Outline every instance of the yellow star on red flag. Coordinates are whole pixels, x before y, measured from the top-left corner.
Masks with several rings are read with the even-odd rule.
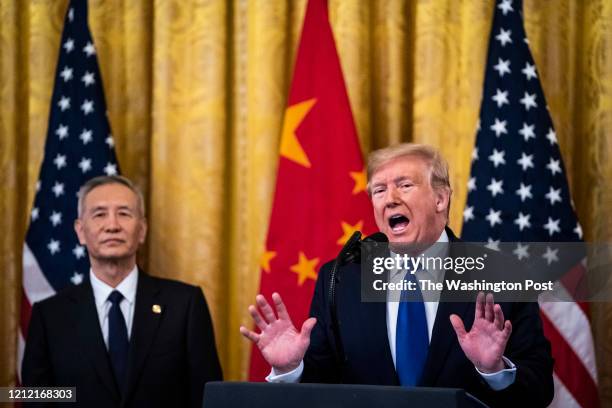
[[[363,158],[329,19],[326,0],[309,0],[306,7],[300,44],[297,49],[293,75],[286,105],[279,114],[283,116],[279,144],[279,156],[274,194],[265,251],[276,250],[276,257],[266,253],[261,261],[260,293],[268,298],[275,292],[280,292],[295,321],[304,321],[307,317],[319,270],[324,261],[336,257],[339,248],[333,242],[344,242],[358,228],[366,235],[376,230],[371,204],[367,192],[367,184]],[[249,373],[250,380],[261,381],[269,374],[269,365],[253,343]]]
[[[290,267],[290,270],[298,274],[298,285],[302,286],[307,279],[317,280],[317,274],[315,268],[319,262],[319,258],[308,259],[304,253],[300,250],[298,263]]]
[[[280,155],[305,167],[310,168],[311,164],[298,139],[297,140],[296,130],[316,102],[316,98],[312,98],[288,107],[285,112],[280,147]]]
[[[270,273],[271,269],[270,265],[270,261],[275,257],[276,257],[277,253],[276,251],[270,251],[266,250],[262,255],[261,259],[260,260],[260,266],[265,272]]]
[[[356,231],[362,231],[363,227],[363,221],[359,221],[357,224],[353,225],[350,224],[345,222],[341,222],[341,226],[343,231],[343,235],[337,240],[337,244],[343,246],[353,234]]]
[[[354,186],[352,192],[353,195],[357,194],[361,192],[365,192],[367,187],[367,180],[366,171],[364,168],[363,170],[356,172],[350,172],[350,176],[354,181]]]

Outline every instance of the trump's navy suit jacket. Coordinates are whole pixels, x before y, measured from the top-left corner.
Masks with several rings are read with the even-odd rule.
[[[172,406],[201,407],[205,382],[223,379],[217,354],[210,315],[201,289],[184,283],[152,277],[139,272],[130,344],[126,391],[121,395],[115,380],[101,330],[91,285],[88,280],[79,286],[72,287],[33,306],[22,369],[22,383],[27,386],[76,386],[77,403],[65,403],[71,407],[168,407]],[[62,405],[52,402],[53,408]]]
[[[491,406],[546,406],[552,399],[554,390],[552,375],[553,363],[548,340],[544,337],[537,303],[507,303],[501,304],[505,319],[512,321],[513,331],[503,354],[517,366],[515,383],[503,390],[494,392],[477,372],[460,347],[449,317],[452,313],[462,317],[467,330],[473,325],[475,308],[474,302],[440,302],[435,320],[426,364],[419,385],[431,387],[445,387],[462,388]],[[313,382],[394,385],[400,385],[389,346],[386,319],[387,307],[385,302],[362,302],[361,297],[361,279],[360,264],[350,264],[340,268],[336,299],[342,343],[345,356],[344,365],[337,362],[328,301],[328,296],[331,262],[322,267],[318,277],[311,305],[310,315],[318,319],[311,335],[311,342],[304,359],[304,370],[301,382]],[[446,229],[451,241],[457,240],[451,230]]]

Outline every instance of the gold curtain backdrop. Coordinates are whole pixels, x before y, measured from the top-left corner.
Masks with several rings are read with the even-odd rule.
[[[203,287],[212,312],[220,355],[226,379],[246,379],[250,346],[238,333],[239,324],[250,324],[246,306],[253,301],[259,282],[259,257],[263,251],[276,175],[280,129],[305,7],[305,0],[191,0],[91,0],[89,19],[101,68],[110,121],[122,172],[139,183],[146,195],[150,233],[139,262],[150,274],[183,280]],[[459,232],[481,95],[494,0],[392,0],[382,1],[329,0],[330,17],[363,152],[401,141],[425,142],[439,147],[450,162],[453,192],[451,226]],[[577,211],[588,241],[607,242],[612,240],[612,83],[612,2],[604,0],[525,0],[524,14],[528,36],[559,139]],[[3,318],[0,323],[0,386],[14,382],[21,279],[22,245],[42,157],[63,19],[68,0],[0,1],[0,269],[0,300]],[[612,306],[603,303],[591,305],[602,396],[606,405],[612,404]]]

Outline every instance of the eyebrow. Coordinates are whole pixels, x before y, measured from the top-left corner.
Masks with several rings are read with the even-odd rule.
[[[108,210],[109,206],[99,205],[98,206],[92,207],[90,210],[90,212],[95,212],[101,210]],[[126,205],[125,205],[117,207],[120,210],[127,210],[131,212],[132,212],[136,211],[130,207]]]
[[[403,181],[410,180],[408,181],[413,181],[410,177],[406,176],[398,176],[393,180],[395,184],[398,184]]]
[[[402,181],[408,180],[413,182],[415,181],[411,178],[407,176],[399,176],[392,180],[396,184],[403,182]],[[372,187],[380,186],[384,186],[386,184],[383,182],[376,182],[372,184]]]

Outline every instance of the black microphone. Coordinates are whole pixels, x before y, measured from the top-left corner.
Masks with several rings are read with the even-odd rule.
[[[355,231],[343,247],[338,256],[340,259],[340,266],[349,263],[359,263],[361,259],[361,243],[388,243],[388,238],[383,232],[377,232],[368,236],[362,240],[360,240],[361,232]]]
[[[355,231],[347,241],[341,250],[336,258],[339,260],[340,265],[352,262],[358,249],[360,249],[360,239],[362,235],[360,231]]]
[[[358,258],[356,258],[355,262],[360,262],[361,260],[361,244],[363,243],[376,245],[376,243],[387,244],[389,242],[388,238],[384,233],[380,232],[376,232],[376,233],[370,235],[365,238],[361,241],[359,243],[359,249],[357,253]]]
[[[340,266],[350,263],[359,263],[361,260],[361,246],[362,242],[369,243],[388,243],[388,238],[384,233],[380,232],[375,233],[361,240],[361,231],[355,231],[343,247],[334,261],[330,274],[330,280],[328,296],[328,300],[330,309],[331,321],[331,327],[334,337],[336,345],[336,358],[339,364],[343,365],[345,361],[345,357],[340,332],[340,323],[337,316],[336,293],[336,284],[339,280],[337,274]]]

